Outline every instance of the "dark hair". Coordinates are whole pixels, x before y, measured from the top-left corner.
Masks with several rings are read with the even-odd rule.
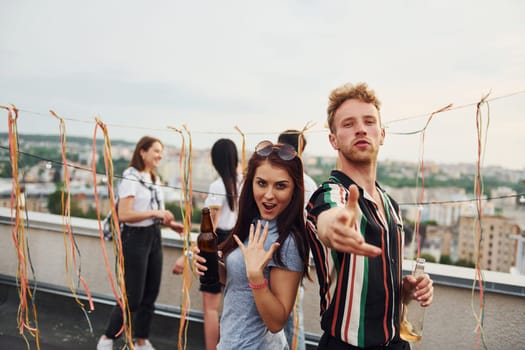
[[[256,169],[267,161],[273,166],[278,167],[285,170],[293,180],[294,184],[294,189],[290,203],[277,218],[277,228],[279,236],[277,240],[281,245],[274,253],[273,258],[276,263],[282,266],[281,250],[282,244],[289,235],[293,237],[299,250],[299,253],[303,261],[303,273],[308,276],[308,248],[306,240],[306,234],[303,203],[304,201],[304,191],[303,168],[301,159],[297,156],[290,160],[282,160],[275,149],[266,157],[254,153],[249,159],[243,187],[239,199],[239,214],[235,225],[226,241],[223,242],[220,247],[225,257],[239,246],[233,238],[234,233],[243,243],[249,234],[249,229],[254,220],[261,216],[254,198],[253,191],[253,185]]]
[[[288,129],[281,133],[278,137],[277,143],[285,143],[290,145],[294,147],[297,152],[303,152],[307,142],[306,139],[302,133],[298,130],[292,129]],[[301,150],[299,150],[299,137],[301,137],[302,145]]]
[[[237,186],[237,177],[238,155],[235,143],[229,139],[222,138],[216,141],[212,147],[211,154],[212,164],[222,179],[226,192],[228,205],[233,212],[236,205],[238,193]]]
[[[139,171],[143,171],[145,169],[145,165],[142,157],[139,151],[147,151],[151,148],[153,144],[157,142],[163,146],[163,143],[158,139],[153,137],[147,136],[143,136],[137,143],[130,162],[129,166],[133,167]],[[153,170],[149,173],[154,184],[156,181],[156,175]]]

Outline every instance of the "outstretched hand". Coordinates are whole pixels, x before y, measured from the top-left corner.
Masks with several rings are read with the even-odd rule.
[[[247,278],[251,281],[259,281],[264,277],[262,272],[271,259],[274,252],[279,247],[279,243],[273,243],[268,251],[265,251],[264,244],[268,235],[268,223],[265,224],[264,228],[261,233],[261,223],[259,220],[255,228],[253,224],[250,227],[249,237],[247,246],[246,247],[236,235],[233,236],[239,247],[243,255],[246,267]]]
[[[337,251],[372,257],[378,256],[381,252],[381,249],[373,245],[366,243],[359,229],[357,221],[359,214],[359,208],[358,203],[359,195],[359,191],[356,185],[349,186],[349,192],[347,204],[344,208],[339,208],[334,220],[328,223],[326,229],[325,236],[330,246]]]

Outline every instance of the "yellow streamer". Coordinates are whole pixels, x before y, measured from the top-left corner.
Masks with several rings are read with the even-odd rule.
[[[235,130],[239,132],[241,134],[242,138],[241,160],[242,173],[243,172],[244,172],[246,168],[246,137],[245,133],[241,131],[241,130],[238,126],[234,126]]]
[[[425,134],[428,127],[431,121],[436,114],[446,111],[452,108],[453,104],[448,104],[448,105],[437,110],[431,113],[425,125],[418,133],[421,133],[420,150],[420,160],[418,170],[418,176],[416,176],[416,191],[419,185],[419,177],[421,177],[421,189],[419,197],[418,204],[417,216],[414,222],[415,227],[414,230],[414,235],[410,247],[410,254],[412,255],[414,251],[414,244],[416,241],[417,247],[417,253],[416,258],[420,258],[420,242],[421,238],[420,233],[420,224],[421,220],[422,210],[421,206],[424,201],[425,179],[424,147],[425,143]]]
[[[19,183],[18,158],[19,153],[18,148],[18,136],[17,129],[18,109],[13,105],[10,107],[1,107],[8,110],[8,134],[10,149],[10,158],[12,170],[12,184],[11,203],[12,237],[17,254],[18,262],[16,279],[18,288],[19,300],[20,299],[17,316],[17,322],[20,332],[29,349],[29,342],[25,334],[25,329],[35,338],[37,349],[40,349],[38,323],[36,306],[33,298],[33,294],[29,286],[28,277],[28,258],[29,250],[25,233],[25,228],[24,219],[21,212],[23,201],[21,195],[21,187]],[[32,320],[29,312],[32,311]],[[31,303],[31,308],[28,304]]]
[[[484,330],[484,310],[485,296],[483,282],[484,279],[481,267],[481,254],[480,254],[483,237],[482,223],[483,217],[482,199],[483,193],[483,180],[481,171],[483,160],[483,151],[486,145],[486,137],[483,146],[482,143],[483,136],[482,129],[482,123],[483,121],[481,109],[484,104],[487,108],[487,121],[486,132],[487,132],[490,120],[490,112],[487,99],[490,94],[490,92],[480,98],[482,99],[477,103],[476,114],[477,146],[477,164],[474,188],[476,199],[477,216],[474,221],[476,231],[474,236],[475,242],[475,277],[473,281],[471,293],[471,305],[474,316],[477,322],[476,328],[478,333],[477,348],[479,348],[481,342],[485,348],[487,348]],[[474,306],[474,297],[476,281],[478,282],[479,292],[479,302],[478,313],[476,313]]]
[[[297,151],[300,158],[302,157],[302,151],[304,147],[303,142],[304,135],[306,131],[315,125],[316,124],[312,121],[308,121],[300,132],[300,134],[298,138],[298,149]]]
[[[179,133],[181,140],[181,148],[179,162],[183,180],[182,183],[182,193],[180,205],[182,213],[184,228],[183,252],[184,256],[189,257],[188,252],[192,249],[191,234],[192,198],[192,149],[191,136],[187,126],[182,125],[188,136],[188,152],[186,152],[185,137],[181,130],[174,127],[167,127]],[[187,349],[187,335],[189,323],[187,318],[191,305],[190,291],[192,286],[193,278],[193,274],[191,261],[186,257],[184,265],[183,274],[181,309],[178,337],[178,350]]]
[[[80,300],[73,285],[72,279],[70,275],[69,262],[69,251],[68,246],[70,246],[71,255],[73,262],[73,268],[86,293],[91,311],[94,311],[94,305],[92,297],[85,279],[81,276],[80,272],[81,270],[76,258],[76,252],[80,254],[72,232],[71,223],[71,199],[69,167],[68,166],[66,154],[66,128],[63,118],[59,117],[54,111],[50,110],[50,113],[59,120],[59,132],[61,147],[61,152],[64,174],[64,184],[61,191],[62,217],[64,243],[65,253],[65,263],[66,277],[69,288],[76,302],[81,308],[87,320],[91,327],[84,305]]]
[[[95,118],[96,122],[93,138],[92,155],[91,161],[93,177],[94,193],[98,223],[100,241],[108,276],[112,290],[117,302],[121,308],[124,321],[122,327],[117,334],[118,335],[124,332],[126,340],[128,346],[133,350],[134,346],[132,336],[132,320],[128,302],[124,277],[125,272],[124,265],[124,258],[122,252],[122,245],[120,227],[118,219],[118,214],[116,210],[113,186],[113,166],[110,141],[107,127],[99,118]],[[113,235],[112,246],[116,258],[115,273],[117,280],[120,293],[118,292],[113,279],[107,254],[102,228],[102,224],[100,212],[100,206],[98,198],[97,183],[96,160],[96,136],[98,127],[102,130],[104,137],[104,147],[103,152],[105,168],[105,174],[107,178],[108,188],[108,192],[112,214],[111,221]]]

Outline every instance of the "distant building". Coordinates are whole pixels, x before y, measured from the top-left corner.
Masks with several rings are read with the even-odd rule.
[[[465,204],[471,197],[467,196],[464,189],[455,187],[442,187],[426,188],[424,191],[424,197],[422,201],[427,204],[420,207],[416,204],[420,202],[420,194],[421,188],[411,187],[394,188],[386,187],[387,192],[399,203],[404,218],[415,222],[418,214],[418,208],[422,209],[421,216],[421,222],[434,221],[438,224],[448,226],[455,225],[463,211],[468,209],[469,204]]]
[[[450,226],[436,225],[427,225],[425,231],[421,246],[421,253],[432,255],[438,263],[442,255],[450,256],[452,260],[456,259],[455,245],[453,239],[452,229]]]
[[[505,217],[496,215],[484,215],[481,221],[481,231],[477,228],[478,222],[477,217],[473,216],[462,216],[459,221],[458,244],[458,258],[467,260],[472,262],[476,262],[476,253],[479,249],[481,269],[504,272],[510,272],[511,267],[515,265],[516,257],[516,241],[511,237],[520,233],[519,226],[512,221]]]

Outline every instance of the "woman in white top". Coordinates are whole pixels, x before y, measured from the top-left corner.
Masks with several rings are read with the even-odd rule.
[[[233,141],[226,139],[220,139],[214,143],[211,152],[211,157],[213,165],[220,177],[210,184],[207,197],[205,201],[205,206],[210,207],[212,219],[219,243],[225,240],[236,222],[238,209],[237,207],[238,195],[242,181],[242,174],[238,173],[238,158],[237,149]]]
[[[164,208],[163,194],[160,187],[160,180],[155,172],[163,156],[163,146],[160,140],[146,135],[138,141],[129,166],[123,173],[123,178],[118,188],[119,201],[118,208],[119,221],[125,224],[121,232],[122,250],[124,258],[124,278],[129,309],[133,314],[133,329],[135,340],[135,350],[155,350],[148,340],[154,308],[154,304],[160,288],[162,265],[161,225],[169,226],[180,233],[183,229],[183,225],[175,221],[172,213]],[[117,338],[123,325],[123,316],[120,308],[117,304],[112,312],[105,332],[97,344],[97,350],[113,349],[113,340]]]
[[[242,175],[237,172],[238,166],[238,155],[236,146],[234,142],[228,139],[219,139],[212,145],[211,154],[212,163],[220,178],[211,183],[209,187],[208,195],[204,204],[210,208],[212,220],[219,244],[225,240],[229,235],[237,219],[238,209],[238,196],[242,180]],[[215,350],[219,339],[219,310],[222,297],[222,285],[208,286],[201,284],[199,288],[203,293],[204,330],[206,350]]]

